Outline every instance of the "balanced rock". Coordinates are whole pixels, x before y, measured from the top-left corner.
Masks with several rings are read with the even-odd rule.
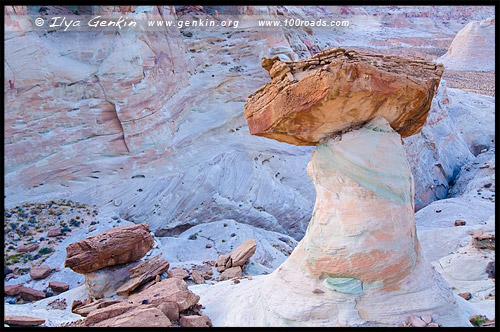
[[[4,323],[9,325],[22,326],[38,326],[44,323],[45,323],[45,319],[41,318],[26,316],[5,316],[4,319]]]
[[[130,270],[130,280],[118,289],[116,293],[119,295],[126,295],[128,294],[142,284],[146,283],[148,281],[155,279],[155,277],[160,275],[164,272],[168,270],[169,264],[160,254],[149,260],[147,260]]]
[[[437,323],[468,326],[468,319],[455,300],[452,289],[424,257],[416,232],[414,209],[414,182],[402,143],[402,138],[419,132],[425,122],[431,102],[443,71],[443,67],[426,61],[366,54],[340,49],[323,51],[308,59],[285,63],[273,58],[271,66],[266,62],[272,81],[249,97],[245,112],[251,133],[298,145],[317,145],[306,170],[316,189],[316,198],[311,220],[304,236],[287,259],[277,269],[253,282],[243,284],[219,296],[225,282],[215,285],[203,295],[207,301],[214,296],[218,297],[218,308],[225,314],[217,318],[217,325],[244,326],[363,326],[371,324],[397,325],[406,320],[408,316],[432,311]]]
[[[42,266],[35,267],[30,270],[30,275],[32,279],[41,279],[45,278],[50,275],[50,274],[52,270],[49,266],[45,265],[40,265]]]
[[[175,302],[178,306],[180,312],[187,309],[199,301],[199,296],[195,294],[188,289],[188,284],[183,279],[175,278],[166,278],[143,291],[138,293],[132,294],[129,297],[129,301],[135,304],[147,304],[158,305],[164,302]]]
[[[243,108],[251,134],[275,139],[284,142],[297,145],[316,145],[321,139],[364,124],[376,117],[385,117],[392,127],[403,137],[411,136],[419,132],[425,123],[432,99],[438,87],[443,70],[443,65],[421,60],[392,56],[375,55],[337,48],[323,51],[303,60],[283,62],[277,58],[267,59],[266,66],[272,81],[252,94]]]
[[[205,278],[204,278],[202,273],[201,272],[197,270],[193,270],[191,274],[191,276],[193,280],[196,284],[204,284],[205,282]]]
[[[104,267],[136,261],[143,257],[153,247],[154,241],[152,236],[151,236],[148,223],[126,226],[119,226],[104,232],[88,237],[84,240],[73,243],[67,246],[66,251],[67,253],[65,262],[65,266],[79,273],[86,273],[98,270]]]
[[[68,290],[70,286],[68,283],[55,281],[50,281],[49,284],[49,288],[56,292],[64,292]]]

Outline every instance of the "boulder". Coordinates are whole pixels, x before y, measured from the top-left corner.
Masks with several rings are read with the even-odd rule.
[[[224,272],[222,272],[220,277],[221,281],[230,279],[241,276],[242,272],[241,266],[234,266],[236,267],[231,267],[224,270]]]
[[[457,221],[456,219],[454,225],[457,226],[464,226],[466,225],[466,221],[459,219]]]
[[[18,247],[16,250],[21,253],[25,253],[34,251],[38,249],[39,248],[39,244],[37,243],[33,243],[31,244],[30,244]]]
[[[137,305],[131,304],[125,301],[119,301],[121,302],[114,303],[100,308],[96,308],[89,312],[86,316],[84,323],[85,326],[92,326],[102,321],[122,314],[133,308],[139,307]]]
[[[200,271],[196,270],[193,270],[191,274],[191,276],[193,280],[196,284],[203,284],[205,283],[205,279]]]
[[[432,316],[428,314],[424,315],[422,315],[421,318],[426,324],[430,324],[432,321]]]
[[[99,299],[99,300],[85,304],[75,306],[74,302],[72,305],[72,312],[80,315],[86,317],[89,313],[98,309],[104,308],[118,303],[122,303],[126,302],[122,300],[117,300]]]
[[[389,122],[391,127],[403,137],[411,136],[419,132],[425,123],[433,96],[437,90],[443,71],[443,65],[421,60],[392,56],[376,55],[337,48],[323,51],[305,59],[295,61],[283,62],[276,57],[272,59],[264,59],[263,64],[270,74],[271,82],[265,85],[249,96],[249,100],[243,108],[251,134],[275,139],[279,141],[297,145],[315,145],[322,139],[362,125],[376,117],[385,117]]]
[[[87,316],[84,322],[84,326],[89,327],[167,327],[171,326],[170,320],[159,309],[148,306],[136,305],[124,302],[123,302],[93,311]]]
[[[69,283],[62,282],[56,281],[50,281],[49,284],[49,288],[56,292],[64,292],[68,290],[70,286]]]
[[[231,261],[232,266],[243,266],[248,260],[255,252],[256,250],[257,244],[255,239],[249,239],[245,241],[245,242],[235,249],[230,253]]]
[[[481,231],[477,231],[473,233],[471,242],[472,246],[473,246],[478,249],[485,249],[494,250],[495,248],[495,235],[491,234],[488,234]]]
[[[179,308],[176,302],[162,302],[158,307],[158,309],[162,311],[171,321],[178,321],[179,319]]]
[[[168,271],[168,275],[167,273],[168,278],[174,278],[185,279],[189,277],[189,272],[184,269],[180,267],[178,267]]]
[[[129,301],[135,304],[149,304],[158,305],[164,302],[175,302],[178,306],[180,312],[187,309],[199,301],[199,296],[195,294],[188,289],[188,284],[183,279],[177,278],[166,278],[143,291],[138,293],[132,294],[129,297]]]
[[[104,267],[136,261],[143,257],[153,247],[154,241],[152,236],[151,236],[148,223],[126,226],[119,226],[98,234],[88,237],[84,240],[73,243],[67,246],[66,251],[67,253],[65,262],[65,266],[79,273],[86,273],[95,271]]]
[[[463,293],[459,293],[458,296],[459,296],[465,299],[465,300],[469,300],[472,296],[473,295],[469,292],[465,292]]]
[[[180,323],[181,327],[211,327],[212,323],[209,317],[204,315],[203,316],[195,315],[190,315],[188,316],[182,316],[180,319]]]
[[[41,318],[26,316],[4,316],[4,323],[13,326],[11,325],[20,326],[38,326],[45,323],[45,319]]]
[[[45,278],[50,275],[50,274],[52,270],[49,266],[45,265],[40,265],[42,266],[35,267],[30,270],[30,275],[32,279],[41,279]]]
[[[10,296],[14,296],[18,295],[21,290],[21,289],[23,286],[23,284],[19,283],[21,284],[9,285],[4,285],[4,291],[5,295]]]
[[[37,301],[42,299],[46,297],[45,293],[42,291],[31,288],[30,287],[22,286],[18,293],[21,297],[23,299],[27,301]]]
[[[155,277],[160,275],[164,272],[168,270],[170,264],[159,254],[153,258],[145,261],[130,270],[130,280],[128,281],[115,292],[121,296],[126,295],[141,285],[151,280],[155,279]]]
[[[56,227],[48,230],[47,235],[49,237],[55,237],[61,235],[62,235],[62,231],[61,227]]]

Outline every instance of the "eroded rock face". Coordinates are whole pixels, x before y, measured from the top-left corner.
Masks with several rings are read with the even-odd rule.
[[[142,224],[126,226],[119,226],[104,232],[89,237],[83,240],[68,245],[66,249],[67,254],[65,263],[65,267],[69,267],[76,272],[81,273],[92,272],[104,267],[136,261],[143,257],[153,246],[154,241],[149,229],[149,224]]]
[[[297,145],[315,145],[323,138],[363,124],[378,116],[385,117],[394,129],[404,137],[418,133],[424,124],[434,95],[437,89],[443,70],[442,65],[420,60],[355,52],[339,48],[326,50],[307,59],[289,62],[283,62],[276,58],[263,60],[262,66],[269,71],[272,81],[252,94],[245,107],[245,113],[251,134],[262,136]]]

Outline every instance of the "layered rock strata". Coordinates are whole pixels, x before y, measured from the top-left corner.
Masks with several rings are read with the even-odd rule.
[[[283,62],[276,57],[271,59],[264,58],[261,65],[270,73],[271,81],[249,96],[249,100],[245,106],[245,113],[251,134],[262,136],[297,145],[315,145],[322,139],[331,134],[338,134],[349,128],[361,125],[377,116],[385,117],[394,129],[404,137],[410,136],[419,132],[425,123],[433,97],[437,89],[443,70],[443,66],[432,62],[389,56],[375,55],[337,48],[323,51],[309,58],[297,61]]]
[[[488,19],[468,23],[463,29],[459,31],[449,47],[447,53],[440,57],[435,61],[443,63],[447,69],[462,71],[475,71],[486,72],[495,70],[495,18],[488,18]]]
[[[410,167],[406,159],[401,138],[419,131],[424,122],[442,72],[442,66],[421,61],[405,60],[389,61],[385,57],[367,56],[337,49],[323,52],[324,56],[335,55],[330,62],[338,69],[316,57],[289,64],[274,60],[262,65],[268,67],[273,81],[251,97],[245,109],[251,132],[297,145],[318,143],[307,168],[317,193],[313,214],[305,235],[288,259],[274,272],[256,282],[243,285],[228,296],[223,309],[225,314],[216,325],[265,326],[348,326],[399,325],[406,321],[409,315],[432,315],[434,322],[447,326],[469,325],[467,317],[459,308],[449,286],[424,258],[417,237],[414,216],[414,185]],[[290,83],[277,83],[277,71],[282,71],[280,80],[287,76]],[[319,90],[326,91],[320,99],[315,97]],[[290,80],[302,79],[294,84]],[[384,88],[384,98],[379,96]],[[310,63],[314,69],[304,65]]]

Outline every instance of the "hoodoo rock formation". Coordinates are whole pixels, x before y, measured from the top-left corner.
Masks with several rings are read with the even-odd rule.
[[[65,262],[65,266],[79,273],[86,273],[95,271],[104,267],[136,261],[143,257],[153,246],[154,241],[150,233],[148,223],[128,226],[119,226],[99,234],[71,244],[66,248],[67,254]]]
[[[275,272],[252,283],[243,284],[225,299],[224,318],[212,318],[216,325],[267,326],[348,326],[399,325],[412,315],[431,315],[434,322],[444,325],[468,325],[467,315],[462,313],[449,286],[425,259],[417,237],[414,216],[414,184],[400,137],[417,133],[424,122],[443,70],[441,65],[398,57],[377,56],[336,49],[327,51],[305,60],[284,63],[274,59],[269,71],[273,81],[255,93],[244,109],[252,133],[299,145],[318,143],[307,168],[317,193],[313,214],[305,235],[288,259]]]

